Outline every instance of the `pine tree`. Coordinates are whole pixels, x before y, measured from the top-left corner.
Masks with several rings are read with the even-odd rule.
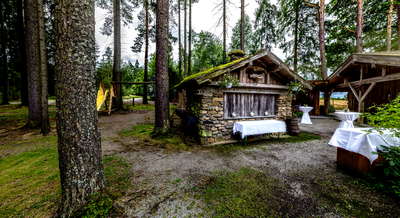
[[[231,42],[229,46],[231,50],[236,50],[240,49],[241,51],[242,44],[242,40],[243,40],[245,50],[244,51],[245,53],[249,55],[251,53],[250,50],[252,47],[253,40],[252,39],[253,32],[251,23],[249,15],[245,15],[244,22],[244,29],[243,27],[244,35],[243,33],[244,38],[242,39],[242,19],[238,20],[238,21],[232,30]]]
[[[1,104],[4,105],[9,104],[10,99],[9,98],[9,79],[7,54],[6,41],[4,20],[3,11],[3,0],[0,0],[0,15],[1,35],[1,45],[2,59],[4,60],[1,60],[3,64],[3,76],[2,74],[3,80],[3,99]]]
[[[273,45],[277,44],[278,32],[276,26],[275,27],[278,16],[278,11],[277,7],[269,2],[269,0],[256,0],[259,6],[255,13],[255,17],[256,17],[254,25],[255,32],[253,41],[256,42],[253,44],[257,45],[258,49],[265,48],[271,50]]]
[[[57,77],[56,97],[57,117],[58,150],[62,197],[60,207],[58,211],[58,217],[69,217],[74,210],[78,210],[85,206],[89,196],[106,188],[102,156],[100,131],[98,127],[98,118],[96,109],[95,64],[95,1],[63,0],[57,0],[55,7],[55,31],[56,35],[55,70]]]
[[[156,82],[155,117],[155,122],[154,135],[161,135],[167,133],[169,130],[169,103],[168,99],[169,95],[169,88],[168,65],[168,50],[169,50],[168,46],[169,42],[168,39],[169,33],[168,29],[169,17],[169,0],[157,0],[156,30],[156,72]]]

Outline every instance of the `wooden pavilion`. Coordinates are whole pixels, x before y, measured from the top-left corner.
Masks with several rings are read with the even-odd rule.
[[[317,88],[313,90],[315,94],[320,91],[326,92],[328,97],[325,100],[326,109],[329,108],[330,96],[333,92],[348,92],[348,107],[350,111],[361,112],[366,112],[371,105],[376,104],[383,104],[395,98],[400,92],[400,51],[392,51],[390,52],[358,53],[352,55],[338,68],[327,78],[327,81],[316,81]],[[358,121],[363,124],[363,120],[361,117]]]

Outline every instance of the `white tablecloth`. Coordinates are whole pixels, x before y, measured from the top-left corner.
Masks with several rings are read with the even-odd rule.
[[[237,133],[235,132],[240,132],[241,134],[242,140],[245,136],[252,135],[265,134],[269,133],[286,132],[286,127],[285,122],[276,120],[263,120],[261,121],[247,121],[235,122],[234,125],[233,130],[233,134]]]
[[[339,127],[340,128],[354,128],[353,121],[356,120],[361,113],[353,112],[335,112],[335,113],[342,121]]]
[[[386,131],[381,136],[378,132],[374,131],[368,135],[367,132],[368,128],[364,128],[362,129],[358,128],[344,129],[338,128],[335,132],[328,144],[331,146],[339,147],[352,152],[358,153],[368,158],[372,164],[373,161],[378,158],[378,154],[372,154],[373,150],[375,153],[380,146],[380,145],[391,146],[399,146],[400,139],[391,136],[390,132]]]
[[[306,124],[312,124],[312,123],[310,119],[309,112],[314,108],[312,107],[308,107],[300,106],[299,108],[303,113],[303,114],[302,118],[301,123]]]

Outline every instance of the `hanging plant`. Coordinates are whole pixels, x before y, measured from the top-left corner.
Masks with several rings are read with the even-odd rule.
[[[288,93],[289,96],[293,91],[293,94],[297,95],[301,92],[305,92],[303,85],[304,84],[302,84],[298,82],[290,82],[288,86],[289,86]]]
[[[239,84],[239,80],[237,76],[231,77],[229,75],[225,74],[223,77],[223,79],[217,83],[222,87],[220,88],[231,88],[233,86],[238,86]]]

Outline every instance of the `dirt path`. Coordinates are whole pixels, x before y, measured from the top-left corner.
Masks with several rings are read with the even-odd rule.
[[[137,110],[135,111],[130,111],[124,112],[114,113],[110,116],[102,114],[99,117],[99,127],[101,131],[102,145],[103,154],[107,156],[118,153],[125,150],[123,146],[119,136],[118,137],[118,132],[129,130],[131,130],[134,125],[141,123],[147,122],[151,122],[154,118],[154,111],[147,111],[145,110],[141,111]]]
[[[384,196],[366,191],[364,187],[354,184],[355,178],[336,169],[336,148],[329,147],[327,143],[340,122],[333,119],[312,119],[313,125],[301,125],[301,131],[325,136],[318,140],[296,143],[272,143],[267,141],[252,143],[245,148],[236,151],[226,152],[213,148],[203,148],[199,146],[194,146],[188,151],[174,152],[152,146],[138,146],[128,151],[123,146],[123,140],[119,138],[117,132],[131,129],[133,125],[145,122],[152,122],[154,111],[148,111],[137,113],[115,114],[111,116],[102,116],[99,120],[102,133],[102,143],[104,155],[117,154],[132,163],[132,183],[133,189],[120,200],[120,205],[125,206],[128,217],[212,217],[214,212],[205,210],[206,205],[193,194],[192,188],[213,179],[213,172],[220,171],[234,172],[246,167],[259,170],[279,182],[275,186],[276,191],[272,193],[273,197],[269,203],[274,210],[291,217],[338,217],[349,216],[339,207],[343,204],[354,210],[374,210],[374,215],[390,217],[400,213],[399,204]],[[352,202],[356,197],[358,204]],[[141,191],[138,196],[137,190]]]

